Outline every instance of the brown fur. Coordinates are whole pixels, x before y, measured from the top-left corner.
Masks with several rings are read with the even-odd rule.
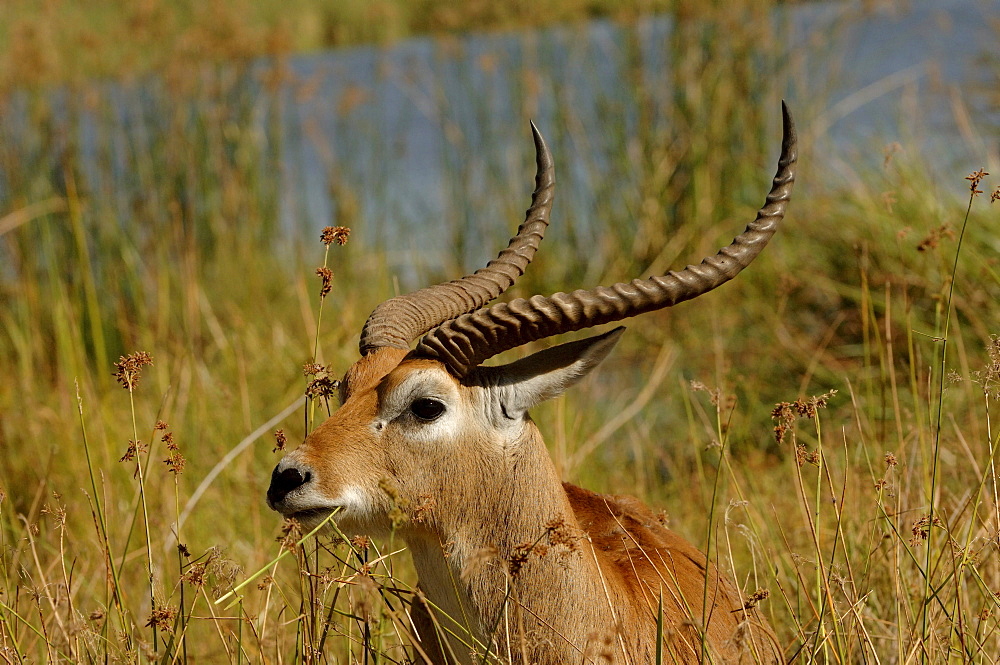
[[[594,557],[602,571],[617,616],[608,623],[586,624],[586,608],[571,607],[570,618],[575,614],[586,635],[577,648],[543,647],[531,643],[533,636],[528,635],[529,662],[612,662],[653,663],[657,618],[662,597],[664,642],[662,663],[703,663],[701,631],[703,599],[707,597],[708,631],[705,637],[705,662],[741,664],[781,662],[781,655],[774,635],[764,618],[755,609],[745,610],[738,589],[710,565],[706,587],[705,555],[677,534],[661,525],[648,507],[634,497],[597,494],[568,483],[562,483],[574,515],[590,546],[584,556]],[[448,655],[448,646],[437,639],[441,619],[431,620],[432,611],[420,596],[413,605],[413,619],[423,653],[434,663],[454,662]],[[538,608],[523,604],[529,618],[541,614]],[[518,662],[519,645],[515,643],[513,654]]]
[[[709,662],[744,663],[779,661],[780,655],[766,621],[755,610],[745,611],[739,592],[713,565],[706,570],[705,556],[685,540],[661,525],[647,506],[632,497],[600,495],[560,481],[536,426],[529,419],[508,421],[499,430],[489,427],[490,390],[458,380],[436,361],[406,358],[400,349],[377,349],[349,369],[344,386],[344,405],[287,458],[316,475],[309,490],[320,497],[362,496],[337,519],[348,534],[383,532],[391,527],[387,515],[394,506],[409,510],[412,518],[398,529],[410,548],[428,603],[416,599],[412,614],[421,649],[435,663],[477,661],[485,651],[513,662],[553,665],[560,663],[651,663],[655,661],[658,607],[663,607],[663,662],[699,663],[706,652]],[[440,431],[408,420],[402,407],[416,390],[447,400],[451,419]],[[429,501],[433,507],[417,518],[416,507]],[[310,507],[296,504],[284,510],[287,515]],[[440,641],[442,629],[459,637]]]

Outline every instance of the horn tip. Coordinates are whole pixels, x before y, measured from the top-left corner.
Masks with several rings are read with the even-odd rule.
[[[786,101],[782,99],[781,106],[782,110],[783,132],[783,147],[790,146],[794,149],[797,144],[797,134],[793,117]]]
[[[552,169],[553,162],[551,154],[544,138],[533,120],[529,120],[534,144],[536,152],[536,162],[540,169]]]

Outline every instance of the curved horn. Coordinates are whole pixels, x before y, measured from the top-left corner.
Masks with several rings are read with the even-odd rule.
[[[661,276],[566,294],[557,293],[547,298],[540,296],[503,303],[445,322],[424,337],[413,352],[416,356],[438,358],[461,376],[494,355],[538,339],[612,322],[679,303],[700,296],[733,278],[757,256],[774,234],[784,214],[794,180],[794,167],[797,157],[796,134],[790,113],[783,101],[783,142],[777,170],[770,193],[755,219],[731,244],[700,264]]]
[[[531,261],[548,225],[555,181],[552,157],[544,140],[535,125],[531,124],[536,153],[536,166],[535,189],[524,221],[506,249],[485,267],[460,279],[429,287],[385,301],[372,312],[362,330],[360,342],[361,355],[366,355],[375,348],[388,347],[408,349],[410,342],[441,323],[480,308],[501,294],[515,282]]]

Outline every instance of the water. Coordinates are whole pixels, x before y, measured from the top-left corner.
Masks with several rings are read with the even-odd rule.
[[[529,119],[534,119],[554,149],[559,175],[557,214],[578,246],[596,243],[594,209],[628,218],[638,204],[632,192],[639,161],[635,144],[650,137],[636,133],[642,104],[654,109],[652,136],[669,118],[673,77],[681,63],[670,61],[671,21],[653,17],[627,27],[600,20],[577,26],[444,39],[411,39],[390,48],[363,47],[291,58],[288,75],[275,91],[262,83],[273,63],[259,63],[253,76],[233,89],[233,108],[247,108],[247,115],[222,118],[223,123],[252,123],[280,154],[278,172],[261,174],[278,185],[279,224],[291,232],[313,232],[327,224],[343,222],[355,225],[355,239],[411,261],[415,251],[431,266],[457,254],[467,266],[481,263],[483,242],[498,248],[525,208],[532,179]],[[800,132],[825,159],[816,170],[828,181],[849,181],[859,167],[880,163],[885,146],[897,142],[908,151],[921,154],[946,178],[997,162],[998,86],[1000,2],[977,0],[916,0],[863,11],[851,3],[813,3],[783,9],[773,17],[777,59],[785,64],[756,96],[774,117],[770,132],[747,150],[770,174],[778,146],[778,99],[786,98],[797,115]],[[117,111],[110,131],[84,111],[79,130],[84,163],[104,160],[112,172],[88,189],[113,193],[122,219],[150,190],[140,169],[133,168],[131,153],[153,152],[151,134],[163,99],[162,81],[129,86],[108,84],[101,87]],[[17,117],[4,119],[15,138],[20,136]],[[278,136],[267,134],[275,119]]]
[[[636,113],[636,99],[623,68],[631,56],[625,47],[637,34],[651,94],[667,97],[671,63],[664,45],[672,26],[667,18],[651,18],[629,28],[598,21],[581,28],[561,28],[497,35],[473,35],[443,42],[419,38],[387,50],[362,48],[294,59],[292,69],[311,91],[307,96],[287,90],[289,108],[305,139],[291,143],[288,157],[295,166],[286,173],[283,215],[288,224],[320,225],[336,215],[325,184],[333,177],[356,183],[365,191],[362,219],[376,220],[370,232],[391,248],[440,249],[440,239],[414,232],[447,215],[450,195],[493,202],[489,215],[498,213],[488,190],[525,191],[530,183],[528,117],[533,118],[547,136],[578,133],[561,143],[559,205],[569,207],[575,220],[586,214],[608,140],[618,141]],[[943,173],[966,173],[997,159],[995,128],[1000,125],[996,80],[1000,71],[999,3],[973,0],[931,0],[860,11],[851,3],[817,3],[794,7],[775,19],[781,41],[798,64],[773,85],[799,115],[800,132],[820,146],[832,175],[882,160],[884,146],[897,142],[909,150],[921,151]],[[560,107],[571,108],[574,127],[559,127]],[[457,171],[465,173],[462,183],[447,182]],[[482,145],[495,153],[488,156],[476,155]],[[777,132],[767,139],[776,154]],[[510,204],[523,209],[526,195]],[[404,247],[394,237],[410,238]]]

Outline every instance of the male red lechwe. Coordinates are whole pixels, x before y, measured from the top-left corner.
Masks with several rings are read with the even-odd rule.
[[[554,184],[552,158],[533,126],[537,158],[536,188],[524,223],[499,257],[472,275],[385,301],[374,310],[361,332],[360,358],[347,372],[341,386],[341,407],[275,467],[267,495],[270,507],[310,528],[339,508],[334,520],[346,534],[387,534],[393,508],[422,506],[419,517],[397,527],[411,552],[425,598],[417,596],[412,612],[422,654],[434,661],[471,663],[484,658],[543,664],[606,662],[631,665],[655,662],[659,631],[662,662],[777,662],[781,656],[767,621],[754,609],[747,609],[738,589],[698,549],[667,528],[637,498],[596,494],[561,481],[528,409],[560,394],[605,359],[624,329],[552,347],[504,366],[482,366],[492,356],[535,340],[616,321],[701,296],[734,277],[760,253],[782,220],[794,179],[796,143],[792,120],[783,106],[783,144],[773,186],[755,220],[732,243],[698,265],[648,279],[485,306],[514,283],[531,260],[548,223]]]

